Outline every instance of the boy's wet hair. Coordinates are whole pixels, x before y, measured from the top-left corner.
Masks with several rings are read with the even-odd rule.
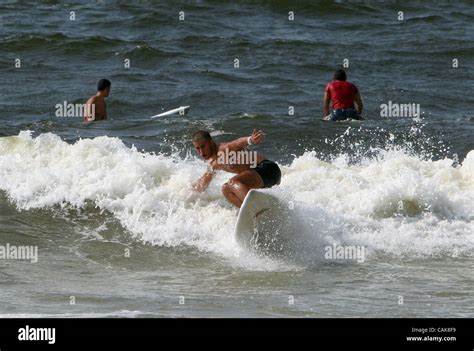
[[[107,79],[101,79],[98,83],[98,91],[102,91],[111,86],[111,82]]]
[[[344,70],[340,69],[336,71],[334,75],[334,80],[345,81],[346,81],[347,77],[346,76],[346,72]]]
[[[208,141],[212,140],[212,138],[209,132],[205,131],[196,131],[192,136],[192,141],[194,142],[203,141]]]

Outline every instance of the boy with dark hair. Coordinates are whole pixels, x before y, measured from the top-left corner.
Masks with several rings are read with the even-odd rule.
[[[345,70],[340,69],[335,72],[333,81],[326,85],[324,100],[324,116],[323,120],[330,120],[334,121],[345,120],[350,118],[359,120],[363,119],[361,116],[363,105],[358,88],[353,84],[345,80],[347,79]],[[332,100],[332,110],[331,113],[329,107]]]
[[[107,115],[106,108],[105,98],[109,96],[111,88],[111,82],[106,79],[101,79],[98,83],[98,90],[96,94],[88,99],[86,103],[84,118],[84,122],[88,123],[89,122],[107,119]]]

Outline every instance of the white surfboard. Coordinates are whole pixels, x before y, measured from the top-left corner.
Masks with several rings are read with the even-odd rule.
[[[160,114],[155,115],[149,118],[155,118],[167,116],[176,114],[183,115],[187,114],[189,112],[190,108],[190,106],[179,106],[181,107],[177,108],[164,112]]]
[[[235,227],[234,233],[236,241],[243,247],[247,249],[266,253],[278,251],[284,246],[289,231],[288,224],[292,222],[289,217],[291,212],[286,204],[274,195],[267,191],[251,189],[247,195],[240,209]]]

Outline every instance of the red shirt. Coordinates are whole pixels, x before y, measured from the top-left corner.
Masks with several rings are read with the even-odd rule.
[[[334,81],[327,84],[325,91],[328,95],[332,102],[332,109],[345,109],[354,107],[354,100],[356,95],[358,91],[357,87],[353,84],[349,82],[345,81]]]

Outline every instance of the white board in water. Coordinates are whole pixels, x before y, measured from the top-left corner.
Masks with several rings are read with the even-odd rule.
[[[184,115],[189,112],[190,108],[190,106],[181,106],[178,108],[176,108],[162,113],[154,116],[150,117],[151,118],[163,117],[175,114]]]
[[[269,193],[260,190],[252,189],[247,195],[240,209],[234,231],[236,241],[242,246],[248,249],[253,249],[259,246],[265,246],[278,240],[280,236],[280,230],[288,218],[288,208],[275,196]]]

